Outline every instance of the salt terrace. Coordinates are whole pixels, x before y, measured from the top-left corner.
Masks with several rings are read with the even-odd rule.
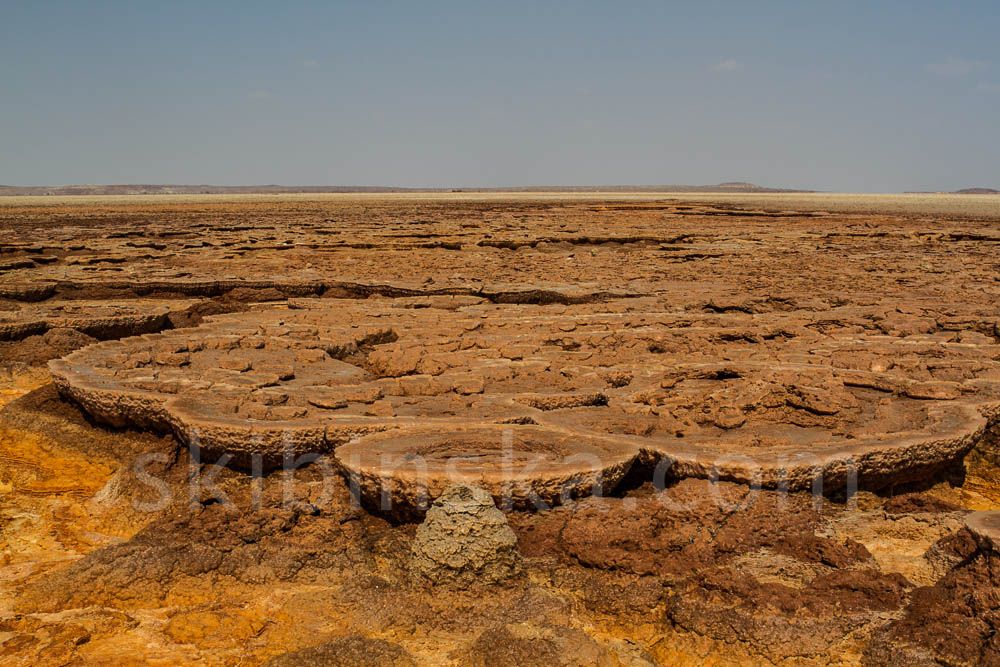
[[[198,328],[173,330],[90,346],[50,365],[61,392],[103,423],[170,430],[214,456],[232,455],[236,464],[249,465],[256,453],[266,465],[308,453],[335,452],[346,473],[359,473],[366,484],[391,488],[400,501],[420,494],[406,482],[430,484],[432,499],[448,484],[441,461],[463,457],[462,470],[501,496],[504,431],[522,455],[511,463],[520,502],[558,470],[572,498],[595,487],[588,475],[604,473],[598,489],[612,487],[636,460],[667,460],[669,473],[811,489],[818,476],[827,484],[844,485],[852,473],[862,485],[904,481],[942,469],[966,453],[987,426],[986,416],[1000,400],[1000,346],[987,338],[958,343],[952,333],[910,335],[904,339],[855,331],[835,336],[814,330],[817,318],[801,314],[772,316],[764,329],[746,314],[688,315],[652,298],[612,300],[584,308],[498,305],[460,297],[368,301],[293,300],[286,306],[212,317]],[[421,480],[403,461],[433,449],[429,480]],[[721,362],[713,352],[722,341],[739,340]]]
[[[433,445],[436,462],[461,456],[463,473],[490,487],[507,437],[525,453],[518,475],[522,495],[550,485],[548,467],[558,465],[567,491],[545,495],[551,501],[613,486],[629,467],[656,466],[670,477],[707,477],[792,488],[884,485],[929,475],[959,460],[982,435],[998,400],[995,239],[982,221],[940,222],[929,215],[849,212],[818,210],[815,201],[793,208],[661,197],[592,201],[545,197],[524,201],[497,199],[450,202],[415,199],[286,200],[233,206],[185,202],[129,208],[128,225],[75,227],[77,207],[38,207],[16,218],[4,246],[4,292],[13,306],[0,322],[0,334],[15,340],[66,328],[108,340],[50,363],[60,391],[104,424],[164,430],[238,466],[273,465],[289,455],[333,452],[344,473],[362,481],[366,496],[391,489],[398,502],[414,497],[413,479],[390,461]],[[432,475],[419,490],[432,498],[443,482]],[[545,453],[541,466],[528,453]]]

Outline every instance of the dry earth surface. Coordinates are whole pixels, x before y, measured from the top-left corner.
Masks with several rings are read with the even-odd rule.
[[[755,664],[1000,665],[1000,474],[1000,196],[956,196],[460,193],[456,194],[3,198],[0,207],[0,664],[546,665]],[[482,490],[456,492],[456,481]],[[489,561],[495,543],[504,561]]]

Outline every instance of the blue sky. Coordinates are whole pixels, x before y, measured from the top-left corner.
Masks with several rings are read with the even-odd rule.
[[[78,183],[373,184],[408,186],[492,186],[542,184],[693,184],[745,179],[765,185],[853,191],[893,191],[1000,185],[1000,2],[518,2],[140,2],[4,2],[0,5],[0,183],[17,185]]]

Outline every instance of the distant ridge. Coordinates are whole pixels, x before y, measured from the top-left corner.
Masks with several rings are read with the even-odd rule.
[[[953,191],[908,191],[904,194],[962,194],[979,195],[1000,194],[1000,190],[983,187],[975,187],[971,188],[966,188]]]
[[[980,187],[974,187],[972,188],[967,188],[958,190],[953,193],[955,194],[1000,194],[1000,190],[990,188]]]
[[[678,192],[705,192],[710,193],[733,192],[752,193],[811,192],[815,191],[764,187],[744,182],[726,182],[715,185],[651,185],[563,186],[525,186],[502,188],[491,187],[451,188],[411,188],[384,186],[298,186],[264,185],[236,186],[137,184],[95,185],[27,186],[0,186],[0,196],[20,196],[117,195],[200,194],[273,194],[296,193],[343,193],[498,192]]]

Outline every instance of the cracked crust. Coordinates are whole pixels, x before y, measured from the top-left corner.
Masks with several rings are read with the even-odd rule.
[[[92,346],[49,364],[58,388],[97,420],[117,427],[132,426],[175,433],[182,442],[235,465],[273,467],[306,454],[329,452],[350,442],[348,453],[369,456],[368,447],[387,446],[386,456],[419,455],[436,436],[449,436],[456,449],[485,446],[505,430],[562,442],[563,458],[597,456],[600,466],[526,471],[511,504],[526,508],[533,493],[549,506],[563,497],[608,492],[638,458],[663,478],[699,477],[798,490],[829,490],[853,486],[871,488],[929,476],[955,463],[983,438],[998,393],[991,345],[961,345],[928,338],[903,344],[877,336],[836,341],[802,334],[799,353],[785,352],[788,361],[671,362],[658,351],[672,336],[693,334],[688,322],[671,330],[670,317],[607,335],[609,323],[628,318],[629,301],[611,303],[582,314],[560,308],[511,322],[519,307],[472,302],[426,304],[419,299],[395,299],[387,303],[296,300],[290,309],[260,307],[249,312],[209,317],[199,328],[175,330]],[[368,460],[350,465],[343,454],[344,469],[357,476],[368,503],[385,491],[401,507],[419,507],[418,494],[433,496],[444,489],[436,471],[418,485],[400,470],[388,474]],[[464,468],[463,476],[488,484],[490,462]],[[932,371],[915,364],[931,353],[936,362]]]

